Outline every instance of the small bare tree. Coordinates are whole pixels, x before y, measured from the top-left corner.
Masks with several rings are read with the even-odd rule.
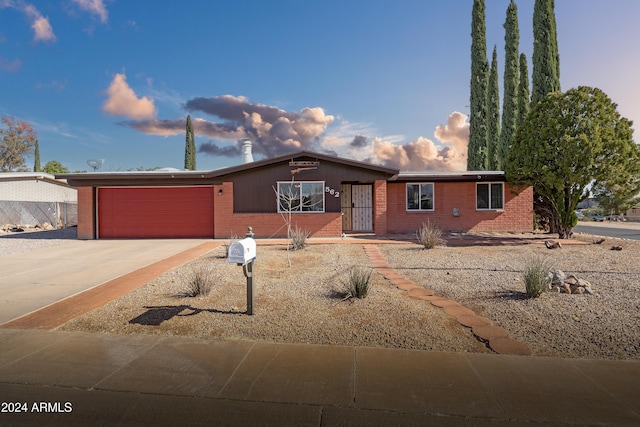
[[[287,259],[289,267],[291,266],[290,253],[291,247],[295,250],[303,248],[306,244],[306,239],[310,236],[308,230],[299,228],[297,225],[293,226],[293,214],[297,212],[304,212],[321,211],[323,208],[324,197],[323,193],[324,189],[318,195],[318,192],[305,192],[303,189],[303,183],[295,181],[293,175],[290,183],[279,183],[278,188],[272,187],[276,195],[278,206],[278,212],[280,213],[287,231]]]

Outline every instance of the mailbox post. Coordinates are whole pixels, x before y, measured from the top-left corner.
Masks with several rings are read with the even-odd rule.
[[[253,238],[253,234],[250,226],[246,238],[232,243],[229,247],[228,256],[228,263],[236,263],[236,264],[243,267],[243,273],[247,280],[247,315],[253,315],[253,266],[256,256],[256,243]]]

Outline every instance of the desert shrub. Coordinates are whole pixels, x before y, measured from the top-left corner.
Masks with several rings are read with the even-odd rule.
[[[190,297],[205,296],[209,294],[213,285],[213,274],[211,270],[204,266],[202,266],[195,269],[190,273],[185,276],[185,290],[177,294],[177,297]]]
[[[371,268],[356,266],[350,269],[349,274],[346,280],[342,282],[343,284],[345,295],[345,299],[352,298],[357,298],[361,299],[366,297],[370,289],[370,280],[372,272]]]
[[[533,298],[538,297],[547,289],[551,279],[550,272],[551,268],[546,260],[540,256],[536,255],[527,260],[523,276],[526,292],[528,296]]]
[[[422,224],[421,228],[416,231],[416,237],[419,243],[423,245],[424,249],[431,249],[437,246],[442,246],[446,244],[446,240],[442,239],[443,233],[441,229],[437,227],[437,225],[433,224],[429,221]]]
[[[302,229],[297,226],[292,228],[290,232],[290,239],[293,250],[297,250],[305,248],[307,244],[307,240],[311,233],[306,229]]]

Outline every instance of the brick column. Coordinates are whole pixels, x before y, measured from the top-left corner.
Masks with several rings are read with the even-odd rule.
[[[374,185],[374,228],[376,236],[383,236],[387,234],[387,184],[386,180],[375,180]]]
[[[221,184],[214,185],[214,199],[213,203],[214,209],[214,238],[228,238],[233,227],[233,182],[225,182]]]
[[[94,187],[83,186],[77,188],[78,212],[77,211],[78,216],[77,237],[82,240],[92,240],[96,238],[95,227],[95,191]]]

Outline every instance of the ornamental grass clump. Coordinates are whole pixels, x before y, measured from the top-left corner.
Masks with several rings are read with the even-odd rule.
[[[186,276],[185,291],[178,293],[176,296],[180,298],[191,297],[205,296],[209,294],[213,285],[213,274],[211,270],[203,266],[196,269],[193,272]]]
[[[370,288],[370,280],[372,272],[371,268],[367,268],[362,266],[352,267],[346,280],[342,282],[344,287],[345,299],[356,298],[363,299],[368,295]]]
[[[551,279],[549,263],[541,256],[537,255],[532,257],[527,261],[523,275],[527,295],[532,298],[539,297],[544,291],[548,289]]]
[[[308,230],[297,227],[292,228],[290,232],[290,240],[293,250],[297,250],[304,249],[307,244],[307,240],[310,235],[310,233]]]
[[[438,246],[442,246],[446,244],[446,241],[442,238],[443,234],[442,230],[435,225],[428,221],[422,224],[421,228],[416,231],[416,237],[419,243],[423,245],[424,249],[432,249]]]

